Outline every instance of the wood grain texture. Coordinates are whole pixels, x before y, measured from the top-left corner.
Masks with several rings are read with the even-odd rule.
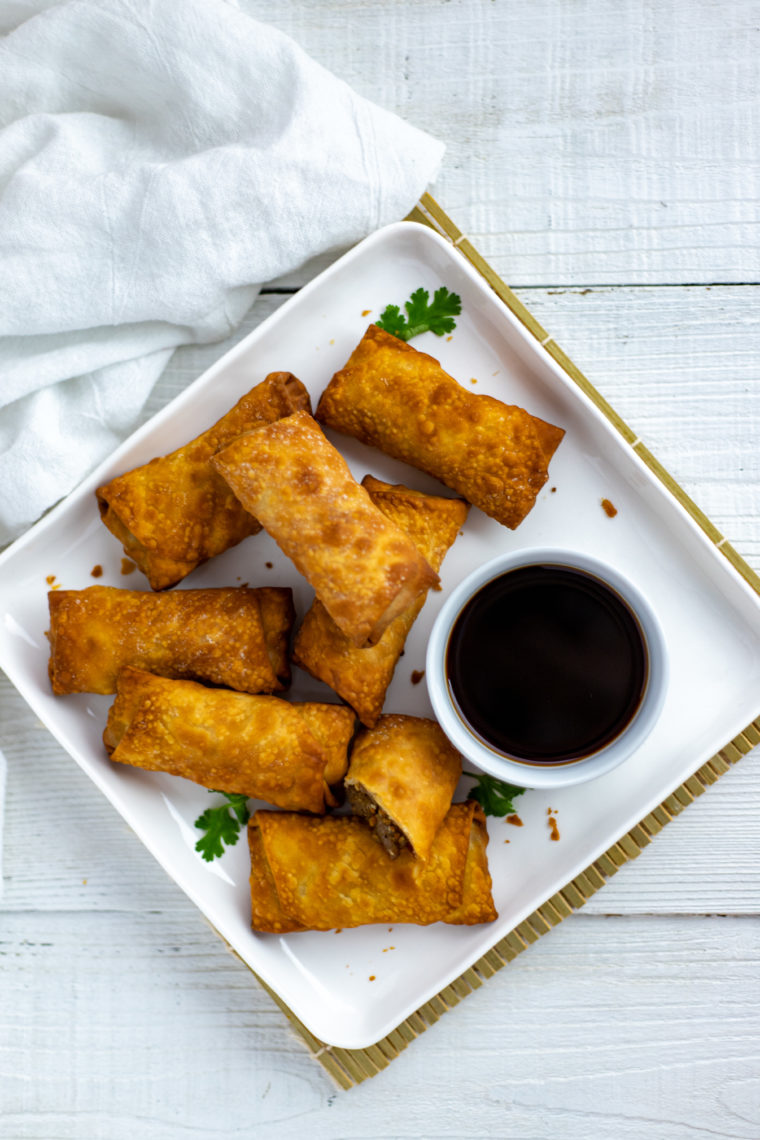
[[[710,1135],[754,1139],[760,1130],[757,1066],[756,920],[727,919],[575,917],[528,951],[429,1030],[376,1078],[346,1093],[339,1093],[264,995],[191,911],[178,913],[5,914],[0,945],[0,969],[15,999],[0,1012],[0,1132],[6,1140],[59,1140],[209,1137],[323,1138],[518,1137],[581,1136],[694,1140]]]
[[[6,1140],[189,1140],[196,1137],[482,1137],[680,1140],[760,1137],[760,1024],[757,983],[760,954],[760,766],[757,749],[711,788],[585,906],[439,1021],[374,1080],[340,1093],[268,998],[6,682],[0,677],[0,743],[9,761],[0,933],[0,1138]],[[755,569],[760,571],[760,335],[757,318],[760,262],[757,88],[760,26],[753,1],[538,0],[529,7],[481,0],[334,0],[329,6],[305,0],[241,0],[241,8],[288,31],[317,59],[370,98],[445,139],[448,150],[434,192],[457,223],[558,342]],[[179,350],[144,410],[150,415],[284,301],[282,293],[264,293],[229,343]],[[312,278],[328,257],[273,285],[287,291]]]
[[[285,0],[275,7],[260,0],[243,0],[245,10],[293,35],[315,58],[363,94],[444,140],[448,149],[433,193],[500,275],[513,284],[757,282],[760,269],[760,167],[757,162],[760,106],[756,97],[760,64],[758,15],[752,0],[665,0],[533,0],[529,7],[489,0],[393,0],[333,0],[329,7]]]

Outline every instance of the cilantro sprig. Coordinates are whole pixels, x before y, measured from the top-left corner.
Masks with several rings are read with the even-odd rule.
[[[225,796],[225,802],[216,806],[208,808],[195,820],[195,827],[205,832],[195,845],[195,850],[201,854],[204,860],[210,862],[223,855],[225,846],[233,846],[237,843],[241,828],[247,823],[250,814],[247,804],[248,797],[242,794],[232,793],[218,793]]]
[[[518,796],[524,793],[525,788],[514,786],[501,781],[485,773],[464,772],[463,774],[473,779],[477,782],[468,792],[469,798],[477,801],[483,809],[486,815],[498,816],[502,817],[513,814],[515,810],[513,801]]]
[[[414,291],[409,299],[404,305],[406,316],[402,314],[399,305],[388,305],[377,322],[378,327],[402,340],[406,341],[429,330],[439,336],[451,332],[457,326],[453,318],[461,313],[461,298],[443,286],[435,291],[430,303],[428,291],[421,287]]]

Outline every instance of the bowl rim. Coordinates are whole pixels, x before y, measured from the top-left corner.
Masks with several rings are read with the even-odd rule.
[[[555,788],[582,783],[611,771],[633,755],[655,726],[664,703],[668,680],[668,662],[664,636],[654,609],[636,585],[615,566],[583,551],[564,547],[540,546],[502,553],[474,570],[453,589],[439,611],[430,634],[426,656],[426,677],[428,692],[435,716],[445,734],[466,759],[488,774],[517,786],[528,788]],[[644,636],[648,657],[648,673],[643,697],[633,717],[613,740],[589,756],[553,764],[542,764],[510,758],[490,747],[467,728],[450,697],[445,665],[449,637],[456,621],[472,597],[490,581],[511,571],[531,565],[557,565],[579,570],[599,579],[619,594],[632,610]]]

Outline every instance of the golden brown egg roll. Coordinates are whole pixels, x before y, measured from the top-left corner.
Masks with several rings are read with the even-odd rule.
[[[355,647],[332,620],[320,601],[316,599],[307,613],[297,635],[293,651],[293,661],[330,687],[355,710],[363,724],[371,727],[381,713],[386,693],[409,632],[426,599],[426,593],[421,595],[387,627],[378,641],[373,646]],[[390,519],[405,531],[434,570],[438,571],[445,555],[465,521],[469,506],[461,500],[427,495],[404,486],[384,483],[367,474],[362,482],[374,504]]]
[[[515,528],[533,507],[537,495],[548,476],[548,464],[565,431],[537,419],[522,409],[465,388],[443,370],[438,361],[372,324],[345,366],[334,375],[322,395],[315,416],[323,424],[354,437],[432,475],[507,527]]]
[[[470,925],[493,921],[497,916],[492,897],[486,852],[487,834],[482,808],[473,802],[452,805],[439,831],[427,862],[415,859],[409,849],[391,861],[364,821],[352,816],[307,817],[287,812],[257,811],[249,822],[251,874],[252,925],[255,931],[278,933],[355,927],[375,923],[412,923],[424,926],[438,921]]]
[[[210,689],[193,681],[171,680],[128,667],[119,674],[116,700],[111,707],[103,739],[112,760],[138,767],[178,775],[215,790],[238,793],[296,811],[323,812],[325,807],[326,776],[342,762],[318,739],[311,727],[317,723],[302,711],[305,706],[292,705],[278,697],[245,694],[223,689]],[[341,715],[353,728],[354,717],[349,709],[336,707],[335,716]],[[339,749],[341,738],[347,744],[350,733],[343,729],[329,747]]]
[[[339,785],[344,778],[348,767],[349,753],[349,745],[354,734],[356,722],[353,712],[345,706],[318,702],[294,702],[292,706],[299,711],[314,736],[322,747],[327,757],[324,775],[325,782],[329,789]],[[336,798],[331,791],[327,798],[330,806],[336,806]]]
[[[49,674],[54,694],[80,692],[115,693],[118,673],[126,664],[170,678],[196,679],[250,693],[281,691],[289,682],[288,645],[295,614],[290,588],[213,588],[157,594],[98,585],[81,590],[51,591],[48,596],[50,617],[50,647]]]
[[[289,372],[270,373],[213,426],[180,449],[112,479],[96,491],[102,521],[123,545],[126,555],[138,565],[156,591],[175,585],[199,565],[261,530],[261,524],[245,510],[209,462],[210,457],[233,438],[263,423],[268,423],[299,409],[310,409],[310,400],[305,386]]]
[[[352,747],[345,783],[348,803],[353,813],[366,818],[375,836],[392,859],[408,847],[418,859],[428,859],[437,832],[450,807],[462,770],[462,758],[433,719],[397,714],[388,714],[380,717],[374,728],[361,730]]]
[[[377,641],[388,624],[439,579],[409,537],[373,504],[366,490],[356,483],[346,463],[307,412],[300,411],[237,438],[210,461],[250,513],[254,514],[311,585],[334,621],[354,645]]]

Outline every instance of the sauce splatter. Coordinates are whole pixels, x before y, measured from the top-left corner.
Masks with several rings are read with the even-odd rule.
[[[132,573],[136,568],[136,564],[132,560],[123,557],[121,560],[121,575],[126,576]]]
[[[474,385],[475,385],[478,383],[477,378],[473,377],[470,378],[470,383]]]
[[[552,487],[551,488],[551,493],[556,493],[558,487],[554,486]]]
[[[376,976],[374,975],[370,975],[368,980],[371,981],[372,981],[376,980]]]
[[[52,574],[45,577],[47,578],[45,579],[47,584],[52,586],[56,579],[56,575]]]
[[[382,952],[386,952],[390,951],[395,950],[395,946],[388,946],[390,947],[383,948]]]
[[[601,501],[601,505],[607,517],[612,518],[616,516],[618,512],[616,508],[609,499],[603,498]]]
[[[505,822],[506,822],[512,825],[521,827],[523,826],[523,822],[518,814],[512,814],[506,817]]]
[[[425,670],[416,670],[411,673],[411,681],[413,685],[419,684],[422,680],[425,674]]]
[[[90,574],[94,578],[100,578],[103,574],[103,567],[99,564],[95,564],[91,570]]]
[[[560,841],[560,834],[554,809],[548,808],[547,811],[548,819],[548,823],[550,831],[550,839],[553,841]]]
[[[371,312],[371,310],[370,309],[367,309],[363,310],[361,315],[364,317],[368,316]]]
[[[272,569],[274,564],[270,561],[266,561],[265,565],[267,569]]]

